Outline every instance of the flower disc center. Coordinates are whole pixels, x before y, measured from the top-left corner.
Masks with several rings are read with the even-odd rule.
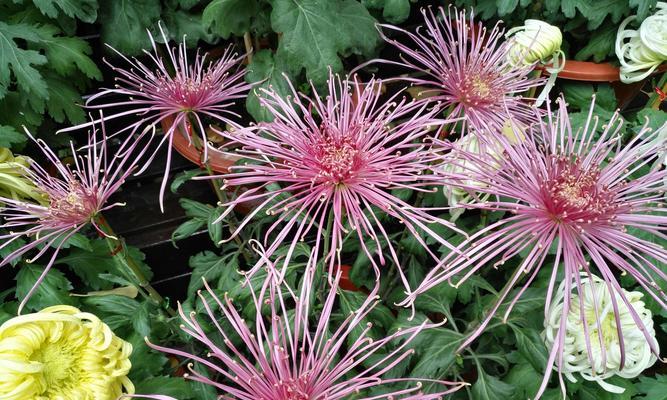
[[[359,152],[355,144],[348,138],[337,139],[327,135],[316,147],[316,157],[320,167],[319,175],[330,180],[336,184],[344,183],[352,177],[354,172],[358,166],[359,158]]]
[[[576,162],[560,161],[558,165],[558,170],[554,179],[550,181],[549,193],[552,203],[552,212],[559,220],[568,221],[573,220],[589,223],[613,210],[613,201],[611,193],[600,184],[600,169],[584,169]]]
[[[52,193],[49,194],[50,202],[49,212],[51,217],[65,223],[78,223],[89,220],[97,213],[97,200],[95,194],[90,192],[82,185],[76,181],[71,181],[66,192]]]
[[[162,92],[163,96],[185,110],[191,110],[196,108],[204,97],[214,89],[211,78],[207,73],[200,79],[193,79],[189,77],[181,77],[169,78],[161,77],[159,80],[159,87],[158,91]]]
[[[47,337],[47,341],[40,346],[30,357],[32,361],[40,363],[43,368],[41,372],[46,384],[47,391],[57,388],[62,388],[76,384],[75,380],[78,375],[77,368],[81,361],[74,355],[80,353],[80,349],[74,349],[72,343],[65,343],[61,340],[52,342]]]
[[[493,88],[493,83],[490,77],[472,73],[464,77],[459,86],[459,98],[460,102],[466,105],[474,105],[490,103],[495,103],[498,97],[495,90]]]

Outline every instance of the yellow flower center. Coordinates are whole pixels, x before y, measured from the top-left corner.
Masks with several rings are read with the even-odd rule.
[[[42,375],[46,384],[46,392],[43,394],[50,398],[54,388],[57,390],[68,386],[72,386],[72,378],[81,375],[80,366],[80,358],[76,356],[76,352],[82,350],[74,348],[68,343],[62,339],[52,343],[47,343],[35,351],[29,359],[40,364],[43,366]]]

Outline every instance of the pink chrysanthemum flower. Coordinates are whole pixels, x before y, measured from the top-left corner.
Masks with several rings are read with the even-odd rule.
[[[490,32],[480,23],[474,23],[472,11],[468,20],[464,11],[446,12],[441,6],[436,14],[431,8],[421,10],[426,25],[413,33],[392,25],[380,25],[386,30],[395,31],[408,36],[412,43],[404,43],[383,35],[384,39],[399,50],[401,61],[378,60],[382,62],[395,64],[414,70],[418,75],[399,78],[424,88],[419,96],[436,103],[441,110],[447,109],[451,117],[466,116],[465,125],[475,130],[500,130],[507,126],[507,122],[510,117],[517,123],[527,124],[536,120],[529,99],[523,98],[520,94],[543,84],[543,79],[531,77],[533,66],[513,63],[508,56],[511,50],[511,42],[502,41],[503,31],[497,23]]]
[[[320,310],[315,308],[315,258],[311,257],[298,295],[284,283],[278,283],[278,275],[272,265],[268,269],[268,275],[259,289],[248,285],[257,311],[253,326],[240,315],[232,299],[226,294],[221,300],[204,281],[209,297],[200,292],[199,296],[206,312],[206,321],[199,321],[194,311],[187,315],[179,308],[183,323],[181,329],[206,347],[209,354],[205,357],[148,343],[153,348],[166,353],[190,359],[207,368],[220,379],[214,380],[195,370],[190,363],[187,378],[217,388],[220,399],[257,400],[270,400],[345,399],[355,396],[360,399],[403,399],[420,400],[437,399],[462,387],[466,383],[454,383],[438,380],[410,378],[383,378],[384,374],[405,360],[414,350],[406,348],[422,330],[440,325],[425,321],[418,325],[400,330],[384,338],[374,339],[368,336],[373,323],[366,323],[364,328],[357,329],[378,301],[377,288],[356,311],[346,316],[339,325],[331,321],[335,303],[340,273],[334,279]],[[364,395],[365,390],[386,387],[389,383],[414,383],[376,395]],[[442,387],[435,393],[422,393],[422,382],[436,383],[435,387]],[[204,329],[211,324],[222,340],[216,341]],[[166,395],[151,398],[166,399]],[[233,330],[222,327],[231,326]]]
[[[418,230],[442,245],[453,247],[432,229],[434,223],[454,229],[450,222],[430,215],[427,209],[412,206],[392,194],[392,189],[408,189],[431,193],[442,179],[428,173],[430,163],[438,158],[431,151],[429,128],[444,122],[433,118],[436,111],[427,109],[427,105],[408,102],[398,94],[385,102],[380,100],[379,81],[372,80],[364,84],[343,80],[332,75],[328,82],[329,95],[321,100],[315,92],[315,100],[299,94],[292,88],[293,95],[284,99],[268,90],[263,104],[276,117],[273,122],[221,134],[242,147],[235,153],[250,161],[231,167],[231,173],[222,176],[226,186],[248,185],[249,189],[226,204],[226,209],[219,220],[225,217],[236,205],[252,201],[260,204],[247,214],[231,237],[236,236],[260,211],[279,216],[266,232],[265,239],[267,243],[272,233],[276,235],[266,252],[270,255],[285,241],[291,241],[284,263],[285,269],[296,245],[310,233],[315,233],[315,248],[320,249],[323,241],[329,239],[323,246],[329,249],[323,257],[332,274],[346,235],[356,236],[375,269],[379,271],[373,253],[385,264],[382,242],[386,241],[392,260],[400,267],[398,257],[387,232],[380,222],[380,212],[385,213],[402,223],[435,260],[441,260],[428,247]],[[371,239],[377,249],[368,249],[365,242]],[[404,285],[408,287],[408,281],[398,267]],[[250,273],[261,267],[259,262]]]
[[[107,113],[112,109],[119,109],[116,113],[105,116],[106,121],[121,117],[136,116],[141,118],[118,132],[130,131],[134,133],[143,126],[150,124],[159,125],[163,120],[171,124],[154,152],[138,173],[146,169],[161,148],[167,145],[167,158],[164,175],[160,191],[160,206],[163,211],[163,199],[171,162],[173,136],[182,132],[190,132],[191,128],[197,130],[201,136],[204,162],[208,159],[209,148],[205,127],[209,126],[201,118],[206,118],[237,127],[232,117],[240,117],[230,109],[236,99],[244,99],[252,85],[244,82],[245,69],[241,68],[242,57],[235,55],[231,46],[226,49],[221,57],[214,62],[207,60],[207,55],[196,54],[194,59],[189,59],[185,40],[175,48],[166,45],[165,49],[168,56],[166,63],[160,53],[153,38],[149,33],[154,53],[143,51],[153,64],[148,66],[135,58],[131,59],[109,46],[116,53],[128,64],[130,68],[119,68],[104,60],[117,74],[115,88],[105,89],[89,98],[86,103],[87,108],[102,109]],[[114,98],[103,103],[98,100],[109,98],[113,94],[127,99],[118,101]],[[169,43],[161,25],[159,27],[164,43]],[[62,130],[68,131],[91,125],[89,123]]]
[[[28,262],[33,262],[43,256],[50,248],[54,249],[43,272],[19,306],[20,312],[51,268],[62,246],[76,233],[90,224],[102,235],[108,235],[97,226],[95,219],[99,213],[122,204],[118,203],[107,204],[111,196],[118,190],[125,180],[136,168],[137,163],[145,152],[144,138],[150,139],[147,129],[137,137],[127,138],[113,155],[109,153],[104,125],[102,122],[101,134],[94,128],[89,134],[88,143],[83,149],[85,153],[76,153],[72,143],[73,165],[65,165],[42,139],[33,139],[57,173],[56,177],[32,160],[24,175],[49,200],[42,204],[0,197],[0,227],[9,232],[0,236],[0,249],[7,248],[21,238],[34,239],[10,253],[0,263],[1,267],[19,258],[31,250],[38,249],[37,253]]]
[[[545,265],[548,254],[554,255],[545,311],[549,309],[559,282],[564,281],[563,315],[548,361],[547,370],[563,364],[563,349],[568,311],[576,306],[581,312],[589,360],[591,356],[591,340],[598,340],[601,310],[595,309],[595,325],[590,325],[584,316],[584,304],[572,304],[570,293],[582,293],[581,276],[600,275],[612,294],[612,323],[618,328],[618,299],[627,307],[638,329],[642,331],[656,356],[657,348],[617,280],[618,274],[628,274],[662,306],[667,308],[664,293],[655,279],[664,284],[667,277],[658,264],[667,262],[667,249],[640,237],[638,233],[647,233],[664,239],[667,226],[664,203],[666,170],[650,166],[665,149],[665,142],[655,140],[658,134],[645,126],[627,143],[622,138],[623,121],[616,113],[607,124],[599,126],[598,117],[592,116],[593,104],[584,127],[573,131],[564,101],[561,97],[557,114],[536,125],[520,141],[511,141],[502,135],[477,135],[490,146],[499,146],[501,155],[481,154],[454,148],[444,156],[446,163],[459,163],[455,172],[440,171],[448,185],[491,196],[488,200],[466,205],[466,208],[509,212],[509,216],[481,230],[462,246],[460,255],[453,254],[444,260],[441,266],[431,271],[417,290],[403,304],[408,305],[420,294],[440,283],[459,276],[457,285],[492,262],[497,269],[511,258],[525,252],[525,257],[504,288],[484,321],[461,347],[467,346],[481,333],[515,286],[524,278],[521,289],[511,295],[504,319],[506,319],[517,301]],[[623,332],[619,327],[621,367],[624,363]],[[550,374],[546,374],[539,396],[545,388]]]

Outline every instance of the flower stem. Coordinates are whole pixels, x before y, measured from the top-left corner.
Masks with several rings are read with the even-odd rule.
[[[528,90],[528,94],[527,97],[530,98],[534,98],[537,88],[537,86],[533,86]],[[532,78],[536,79],[540,77],[542,75],[542,71],[538,69],[537,69],[532,72]]]
[[[112,256],[128,271],[130,276],[136,281],[141,292],[158,306],[164,309],[174,318],[178,314],[168,304],[168,303],[150,283],[146,278],[139,266],[129,253],[124,240],[116,235],[106,219],[100,214],[96,217],[98,227],[102,230],[106,241]]]
[[[252,61],[253,51],[252,38],[250,32],[245,32],[243,37],[244,39],[244,47],[245,45],[247,63],[250,64]]]
[[[656,92],[651,94],[649,98],[649,104],[652,109],[658,110],[662,102],[659,94]],[[667,72],[662,75],[662,76],[656,88],[660,88],[663,93],[667,93]]]

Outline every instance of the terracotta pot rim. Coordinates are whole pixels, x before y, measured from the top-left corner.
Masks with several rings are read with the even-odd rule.
[[[201,154],[192,143],[185,131],[179,126],[173,137],[172,145],[177,152],[196,165],[201,166]],[[229,173],[229,167],[233,165],[242,157],[229,154],[209,146],[208,150],[209,164],[213,171],[220,173]],[[174,120],[173,116],[162,119],[161,124],[163,131],[168,130],[170,125]]]
[[[563,70],[558,73],[558,78],[569,80],[596,82],[620,82],[620,68],[608,62],[599,63],[588,61],[566,60],[564,66]],[[653,72],[656,73],[667,71],[667,64],[663,64]],[[544,65],[537,67],[548,74]]]

